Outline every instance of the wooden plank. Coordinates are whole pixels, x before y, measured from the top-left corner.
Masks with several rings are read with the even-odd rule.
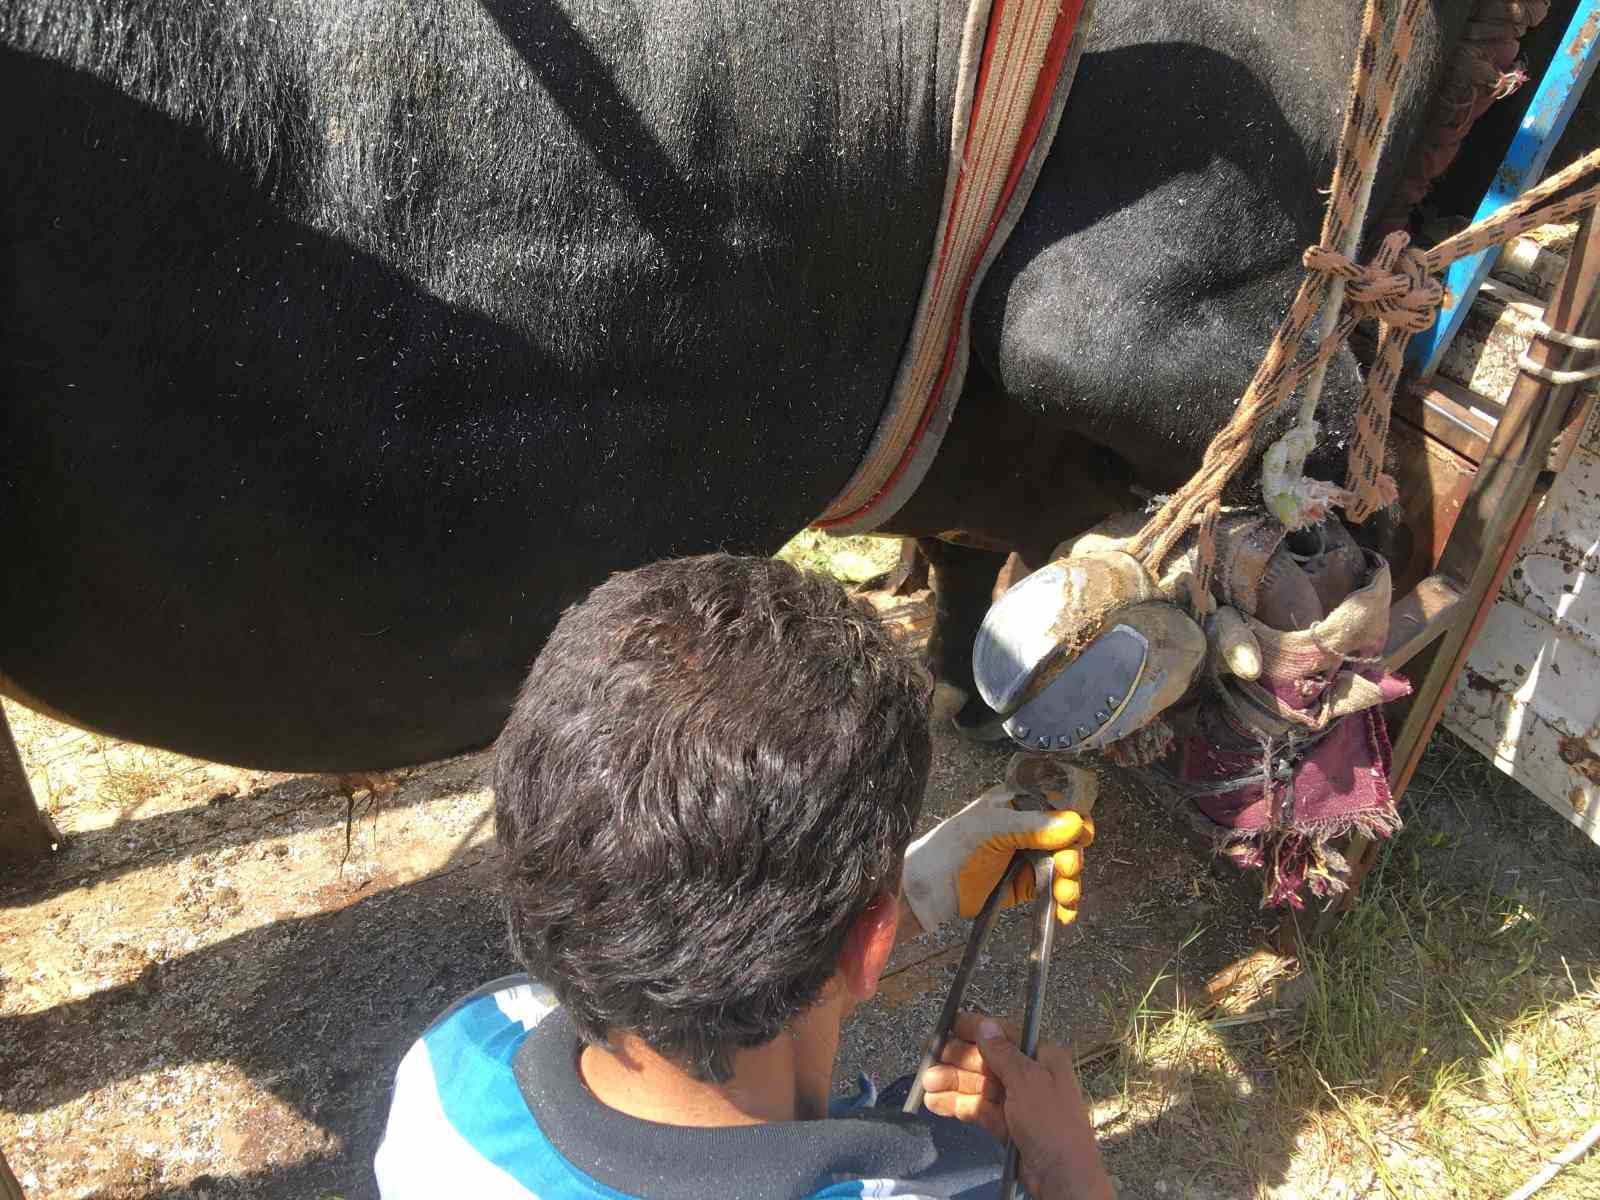
[[[1390,443],[1400,498],[1398,531],[1382,548],[1391,563],[1395,595],[1403,595],[1415,588],[1422,580],[1434,572],[1472,486],[1475,470],[1473,463],[1400,417],[1391,426]]]
[[[1590,386],[1581,391],[1571,402],[1566,420],[1551,447],[1546,466],[1547,471],[1559,476],[1567,470],[1575,454],[1582,444],[1585,431],[1589,426],[1590,418],[1596,399],[1595,390]]]
[[[1545,304],[1538,296],[1524,290],[1510,281],[1491,276],[1481,283],[1480,294],[1488,299],[1504,306],[1516,309],[1521,315],[1537,320],[1543,319]]]
[[[1395,400],[1395,412],[1474,465],[1482,462],[1503,407],[1442,376],[1436,376],[1430,379],[1410,381],[1400,389]]]
[[[1389,632],[1384,654],[1384,666],[1390,670],[1397,670],[1448,629],[1453,621],[1460,619],[1462,608],[1462,594],[1454,584],[1442,575],[1430,575],[1392,607]]]

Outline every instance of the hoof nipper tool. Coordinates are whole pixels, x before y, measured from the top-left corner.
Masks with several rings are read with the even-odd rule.
[[[1035,1058],[1055,931],[1053,887],[1055,872],[1053,855],[1046,851],[1018,851],[977,914],[958,970],[903,1107],[906,1114],[920,1110],[924,1098],[923,1074],[938,1062],[950,1036],[975,969],[1001,909],[1001,901],[1018,871],[1033,872],[1034,896],[1032,903],[1033,937],[1029,955],[1027,991],[1020,1045],[1022,1053]],[[1020,792],[1013,805],[1022,810],[1071,809],[1087,817],[1093,808],[1097,780],[1088,770],[1040,755],[1015,754],[1007,770],[1007,781]],[[1017,1185],[1018,1153],[1014,1143],[1008,1143],[999,1192],[999,1200],[1013,1200]],[[1045,802],[1046,792],[1065,792],[1068,801],[1059,807]]]

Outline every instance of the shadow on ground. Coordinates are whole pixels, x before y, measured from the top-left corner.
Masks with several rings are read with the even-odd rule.
[[[218,793],[205,805],[120,820],[105,827],[74,833],[56,855],[40,864],[10,873],[0,886],[0,908],[23,907],[36,904],[90,881],[101,885],[132,871],[147,869],[198,854],[248,844],[291,828],[296,831],[342,824],[371,806],[371,796],[358,791],[355,804],[348,806],[331,777],[293,776],[267,781],[240,794]],[[484,758],[474,754],[428,767],[426,787],[407,787],[413,772],[395,772],[398,787],[380,803],[386,811],[426,802],[446,790],[462,792],[486,786]]]
[[[305,917],[275,921],[146,969],[133,981],[40,1011],[0,1018],[0,1094],[6,1098],[7,1152],[20,1176],[44,1168],[46,1155],[82,1159],[72,1195],[135,1196],[371,1197],[370,1161],[381,1134],[394,1067],[414,1037],[454,996],[513,968],[496,905],[492,851],[478,845],[429,878]],[[1317,997],[1271,993],[1229,1010],[1222,1024],[1197,1023],[1197,1053],[1171,1054],[1151,1013],[1204,1005],[1206,980],[1263,944],[1276,923],[1257,909],[1255,883],[1201,852],[1183,824],[1153,800],[1108,780],[1098,815],[1100,836],[1088,859],[1082,921],[1058,941],[1045,1035],[1108,1050],[1084,1066],[1084,1078],[1105,1109],[1100,1134],[1125,1196],[1245,1196],[1288,1177],[1299,1132],[1312,1113],[1274,1109],[1274,1057],[1306,1033],[1300,1011]],[[15,1140],[19,1123],[104,1092],[115,1102],[141,1081],[219,1064],[236,1071],[276,1106],[220,1110],[210,1137],[227,1145],[227,1170],[194,1176],[175,1162],[119,1149],[137,1139],[105,1104],[90,1104],[69,1143],[31,1149]],[[1600,874],[1584,848],[1567,847],[1562,823],[1535,804],[1516,810],[1454,795],[1413,816],[1415,825],[1461,833],[1449,854],[1420,834],[1404,851],[1425,855],[1439,880],[1478,881],[1493,891],[1512,872],[1540,871],[1549,891],[1589,918],[1600,899]],[[963,929],[902,946],[880,997],[851,1020],[841,1052],[841,1088],[862,1068],[884,1083],[912,1067],[954,969]],[[932,810],[949,812],[999,776],[1005,756],[939,733],[930,796]],[[1005,918],[973,989],[974,1002],[1001,1014],[1017,1012],[1021,1004],[1026,921]],[[1513,988],[1473,1012],[1488,1035],[1517,1023],[1532,997]],[[1596,951],[1569,923],[1556,923],[1546,946],[1591,962]],[[200,839],[244,837],[236,829],[206,833],[204,808],[188,811]],[[194,1098],[196,1121],[207,1115],[204,1095]],[[158,818],[180,832],[181,814]]]

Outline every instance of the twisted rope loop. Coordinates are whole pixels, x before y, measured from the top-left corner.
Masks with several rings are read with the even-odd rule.
[[[1333,338],[1327,339],[1317,352],[1331,355],[1361,321],[1373,318],[1381,327],[1379,350],[1356,411],[1355,433],[1348,457],[1347,479],[1343,494],[1336,497],[1350,519],[1359,523],[1398,498],[1395,482],[1382,470],[1394,389],[1403,368],[1406,347],[1413,335],[1431,328],[1446,295],[1442,284],[1430,274],[1428,256],[1409,248],[1409,234],[1398,230],[1384,239],[1370,264],[1363,265],[1320,246],[1309,248],[1304,257],[1306,268],[1346,278],[1345,311]]]
[[[1356,323],[1370,319],[1414,333],[1424,332],[1432,325],[1443,302],[1444,290],[1441,284],[1427,273],[1427,259],[1409,246],[1409,235],[1401,230],[1386,237],[1370,263],[1365,265],[1320,245],[1307,248],[1302,263],[1310,270],[1345,279],[1348,314]]]
[[[1438,278],[1451,263],[1600,203],[1600,183],[1575,192],[1569,190],[1600,171],[1600,150],[1593,151],[1492,215],[1425,251],[1414,249],[1403,231],[1388,235],[1365,265],[1335,247],[1348,243],[1363,208],[1423,0],[1404,0],[1386,54],[1379,49],[1390,0],[1367,0],[1349,103],[1320,242],[1304,251],[1305,278],[1232,417],[1212,439],[1197,471],[1129,542],[1128,548],[1156,576],[1177,544],[1199,522],[1191,597],[1197,612],[1209,611],[1216,524],[1225,487],[1251,453],[1257,433],[1302,383],[1318,374],[1362,320],[1375,320],[1381,329],[1378,352],[1359,403],[1344,488],[1317,485],[1314,509],[1340,504],[1350,520],[1360,523],[1396,499],[1395,483],[1382,469],[1393,395],[1411,336],[1432,326],[1446,294]],[[1317,314],[1334,291],[1342,289],[1338,319],[1309,355],[1295,359]],[[1283,442],[1297,438],[1301,461],[1315,439],[1314,407]]]

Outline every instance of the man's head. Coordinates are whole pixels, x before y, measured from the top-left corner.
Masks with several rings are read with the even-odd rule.
[[[897,885],[901,860],[919,812],[930,759],[927,675],[868,609],[851,601],[836,583],[775,560],[712,555],[655,564],[615,576],[565,613],[536,661],[498,745],[495,775],[497,836],[504,850],[506,903],[514,946],[527,969],[554,989],[586,1040],[629,1032],[701,1078],[726,1078],[734,1050],[768,1042],[818,1000],[859,917]]]

